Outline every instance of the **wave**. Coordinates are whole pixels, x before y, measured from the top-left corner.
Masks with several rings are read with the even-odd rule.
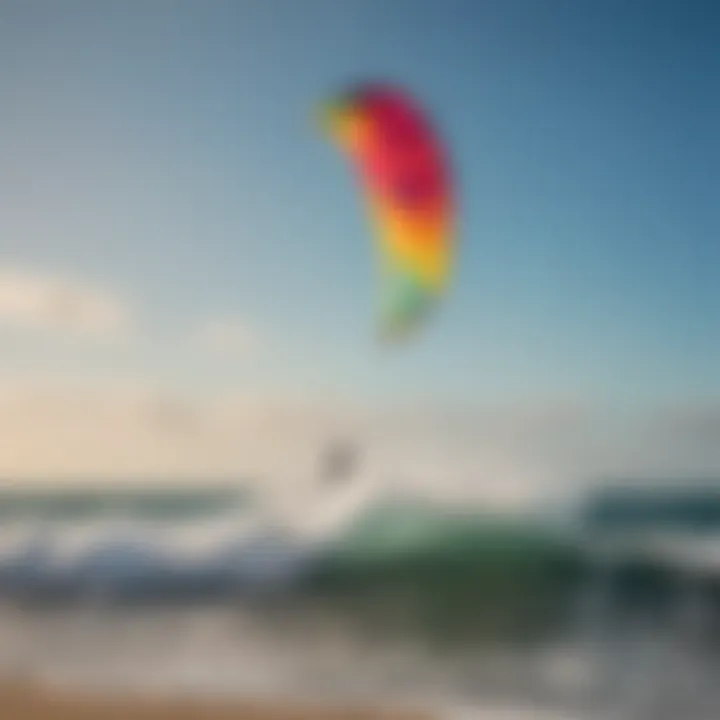
[[[317,495],[302,506],[260,509],[256,506],[218,507],[195,518],[153,520],[123,516],[87,517],[81,521],[30,519],[0,525],[0,590],[45,601],[80,597],[184,603],[194,599],[241,598],[269,592],[277,598],[328,603],[363,622],[408,627],[445,638],[462,637],[470,627],[475,635],[509,627],[525,633],[548,622],[549,614],[560,612],[567,590],[577,576],[574,553],[547,528],[523,518],[521,522],[481,514],[477,509],[453,508],[408,494],[380,493],[368,486],[328,497]]]

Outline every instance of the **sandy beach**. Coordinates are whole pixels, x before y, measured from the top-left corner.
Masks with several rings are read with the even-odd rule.
[[[306,704],[295,705],[282,703],[220,700],[215,701],[146,697],[110,696],[44,688],[36,685],[20,683],[0,685],[0,704],[3,720],[112,720],[210,720],[322,720],[431,720],[432,714],[419,711],[391,711],[370,707],[361,708],[317,706]]]

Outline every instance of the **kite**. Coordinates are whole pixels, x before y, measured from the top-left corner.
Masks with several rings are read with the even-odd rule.
[[[447,292],[452,278],[456,228],[454,193],[450,167],[446,152],[428,118],[411,97],[400,89],[383,84],[364,84],[352,88],[324,106],[322,114],[323,125],[334,142],[350,159],[364,192],[376,237],[380,269],[380,338],[386,341],[397,341],[411,336],[424,322]]]

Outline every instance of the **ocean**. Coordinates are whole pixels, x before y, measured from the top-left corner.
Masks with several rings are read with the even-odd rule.
[[[504,717],[592,718],[718,718],[717,652],[682,629],[636,614],[619,629],[599,624],[600,614],[587,611],[585,573],[577,548],[531,518],[509,520],[475,510],[452,511],[411,497],[375,500],[310,534],[268,520],[238,496],[216,495],[206,488],[198,495],[84,495],[0,497],[0,674],[96,692],[116,691],[338,701],[357,700],[438,708],[446,717]]]

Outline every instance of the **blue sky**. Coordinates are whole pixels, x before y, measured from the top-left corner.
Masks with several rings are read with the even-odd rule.
[[[717,202],[720,112],[720,9],[714,2],[498,0],[352,0],[159,2],[4,2],[0,35],[0,262],[40,272],[78,277],[115,290],[133,306],[140,339],[122,350],[85,349],[21,336],[7,336],[0,371],[137,374],[194,388],[252,388],[270,392],[349,395],[392,402],[404,398],[477,405],[555,396],[634,406],[718,398],[717,366],[720,361],[720,206]],[[441,314],[421,339],[391,357],[378,353],[372,341],[373,262],[361,200],[345,161],[318,134],[311,117],[316,104],[349,81],[366,77],[390,78],[414,91],[436,115],[457,165],[461,199],[461,265],[455,291]],[[214,318],[236,318],[258,336],[256,352],[222,361],[185,351],[183,333]]]

